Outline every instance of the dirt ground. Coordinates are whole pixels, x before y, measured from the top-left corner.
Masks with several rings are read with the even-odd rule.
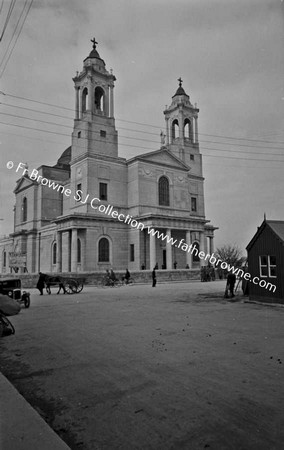
[[[159,284],[154,288],[143,285],[107,289],[87,287],[80,294],[40,296],[34,291],[31,298],[31,308],[22,310],[20,314],[11,318],[17,334],[0,340],[0,369],[18,390],[73,450],[120,449],[256,450],[282,450],[284,446],[284,385],[283,381],[284,367],[283,326],[284,308],[245,303],[239,296],[235,302],[223,299],[224,283],[218,281],[209,283],[193,282],[189,283]]]

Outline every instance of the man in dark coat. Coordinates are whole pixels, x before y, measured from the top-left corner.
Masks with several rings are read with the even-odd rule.
[[[234,297],[234,288],[236,280],[236,275],[230,272],[227,277],[227,288],[230,292],[231,293],[231,297]]]
[[[156,269],[155,266],[152,272],[152,287],[155,287],[156,285]]]
[[[43,290],[45,285],[45,281],[46,275],[40,272],[39,273],[39,278],[36,286],[39,291],[40,291],[40,295],[43,295]]]
[[[131,277],[130,273],[128,269],[126,269],[126,272],[124,278],[126,284],[130,283],[129,282],[130,277]]]

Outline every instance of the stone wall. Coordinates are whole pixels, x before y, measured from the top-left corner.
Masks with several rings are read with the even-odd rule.
[[[200,270],[187,270],[157,270],[156,272],[157,284],[169,282],[183,282],[191,280],[196,280],[200,281]],[[65,273],[50,273],[51,276],[60,276],[68,278],[85,278],[85,285],[99,285],[105,276],[105,272],[98,272]],[[20,278],[22,281],[22,289],[30,288],[28,289],[35,288],[38,280],[38,274],[4,274],[0,276],[0,280],[3,278]],[[131,272],[131,277],[134,279],[135,283],[144,284],[152,284],[152,272],[149,270],[144,270],[142,271],[135,271]],[[115,273],[118,278],[120,278],[124,275],[125,271],[116,271]]]

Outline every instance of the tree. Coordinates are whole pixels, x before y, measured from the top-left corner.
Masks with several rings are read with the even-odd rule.
[[[245,263],[246,259],[245,257],[241,256],[241,251],[238,246],[228,244],[230,245],[225,245],[216,249],[215,253],[214,251],[214,256],[221,260],[221,261],[231,265],[232,266],[236,267],[240,267]]]

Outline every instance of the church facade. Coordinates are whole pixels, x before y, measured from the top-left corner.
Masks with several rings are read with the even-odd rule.
[[[199,150],[198,133],[198,108],[191,104],[179,78],[179,86],[172,98],[171,105],[164,110],[166,134],[161,132],[161,146],[157,150],[136,156],[127,160],[118,155],[118,138],[114,115],[114,83],[116,79],[112,72],[107,70],[105,63],[98,53],[94,39],[92,51],[83,63],[83,70],[73,78],[75,90],[75,116],[71,147],[65,150],[54,166],[42,166],[36,169],[25,169],[15,188],[14,232],[0,241],[1,273],[18,272],[79,272],[104,270],[108,268],[133,270],[152,269],[157,263],[158,269],[196,269],[205,263],[195,254],[184,250],[192,244],[199,251],[213,253],[214,228],[205,217],[204,182],[202,167],[202,156]]]

